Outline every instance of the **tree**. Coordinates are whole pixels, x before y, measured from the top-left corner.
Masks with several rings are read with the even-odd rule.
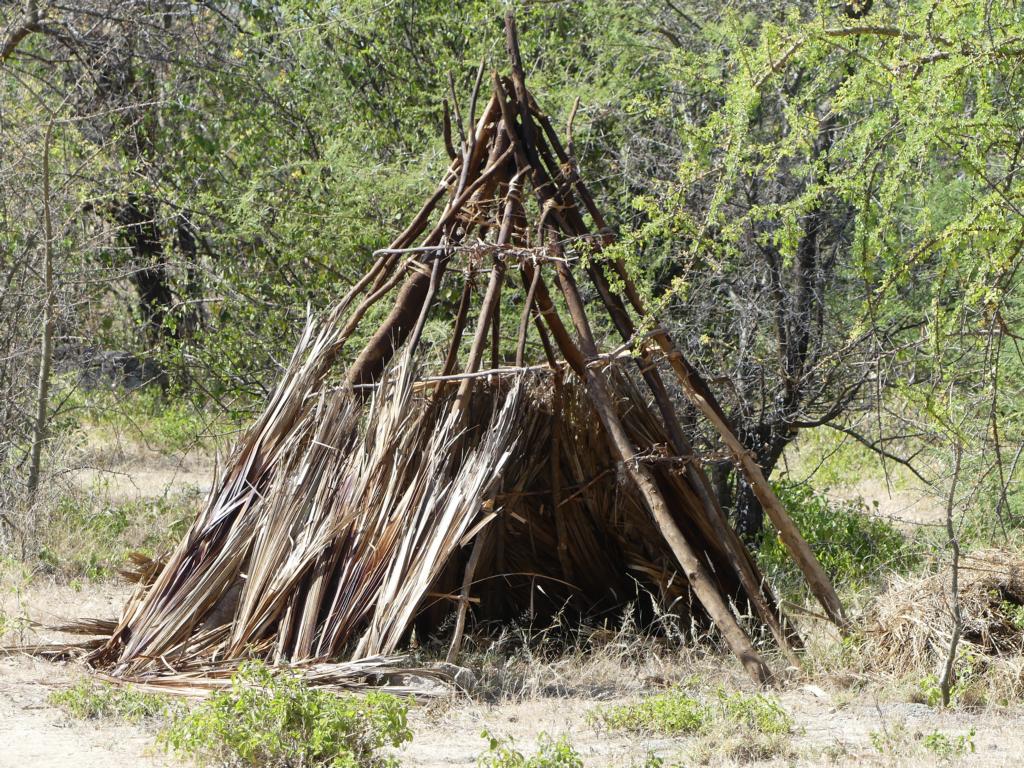
[[[649,284],[705,377],[714,382],[743,441],[769,473],[799,430],[823,424],[838,429],[894,460],[921,427],[898,417],[914,401],[913,413],[933,406],[928,392],[953,375],[965,396],[990,377],[976,375],[994,334],[1015,338],[1009,310],[1020,250],[1021,75],[1013,60],[1020,53],[1021,11],[1013,3],[969,3],[951,7],[907,1],[888,9],[862,4],[831,17],[797,6],[774,18],[728,13],[690,25],[704,44],[676,53],[665,63],[687,87],[648,107],[654,112],[686,115],[677,124],[681,171],[670,185],[636,200],[641,217],[621,255],[657,265]],[[759,530],[762,516],[753,494],[722,465],[717,473],[719,494],[747,535]],[[987,326],[966,358],[935,347],[946,323],[962,324],[966,316]],[[863,431],[857,415],[876,413],[899,391],[895,412]]]

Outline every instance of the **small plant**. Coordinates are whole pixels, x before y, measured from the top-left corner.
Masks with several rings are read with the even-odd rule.
[[[793,728],[793,719],[775,699],[761,694],[747,695],[740,692],[729,694],[720,688],[718,694],[725,719],[740,726],[752,729],[759,733],[767,735],[789,734]]]
[[[921,701],[931,707],[937,707],[941,705],[942,701],[942,695],[937,676],[933,674],[929,674],[918,682],[918,691]],[[958,698],[958,684],[954,684],[951,690],[951,704],[954,704]]]
[[[592,725],[599,725],[611,730],[623,730],[635,733],[675,735],[696,733],[703,730],[713,721],[715,713],[712,708],[682,691],[677,690],[647,698],[638,703],[596,708],[587,713],[587,720]]]
[[[477,768],[583,768],[582,759],[565,736],[555,739],[543,733],[538,738],[538,749],[534,755],[527,757],[517,750],[512,739],[496,737],[485,729],[481,735],[488,743],[488,749],[477,757]]]
[[[20,643],[23,640],[25,632],[32,624],[26,616],[13,614],[0,610],[0,638],[4,638],[8,634],[18,637]]]
[[[379,768],[398,765],[397,760],[378,754],[386,746],[398,747],[412,739],[407,723],[408,704],[394,696],[373,692],[363,697],[338,695],[308,687],[297,673],[275,674],[260,662],[247,662],[233,676],[230,689],[215,694],[191,712],[177,715],[160,737],[166,746],[184,756],[191,756],[201,763],[246,768]]]
[[[1007,619],[1014,628],[1020,631],[1024,632],[1024,606],[1004,600],[1001,603],[1001,608]]]
[[[897,755],[907,751],[907,745],[911,742],[911,738],[904,722],[897,722],[880,730],[874,730],[869,733],[869,738],[874,749],[881,754]]]
[[[642,762],[630,762],[630,768],[682,768],[681,764],[676,762],[668,763],[662,758],[657,755],[652,751],[648,750]]]
[[[165,716],[170,712],[171,708],[166,697],[142,692],[129,687],[116,687],[107,683],[100,683],[87,679],[82,679],[70,688],[52,693],[48,699],[49,703],[62,709],[69,715],[78,719],[114,718],[133,723],[137,723],[147,719]]]
[[[955,664],[956,676],[950,688],[949,706],[954,708],[960,706],[970,706],[977,693],[977,685],[984,670],[984,660],[977,651],[966,645],[962,645],[958,650]],[[931,673],[918,682],[918,690],[921,702],[933,707],[942,706],[942,693],[938,676]]]
[[[927,751],[940,757],[947,759],[959,758],[976,751],[974,740],[976,730],[972,727],[967,733],[951,736],[938,731],[925,735],[922,740],[922,744]]]
[[[18,644],[24,643],[26,633],[33,624],[23,606],[23,599],[24,591],[31,578],[31,571],[22,564],[11,558],[0,554],[0,585],[4,585],[3,590],[13,595],[14,602],[17,607],[17,612],[11,612],[0,608],[0,643],[16,638]]]
[[[740,725],[746,730],[765,735],[789,734],[794,721],[775,699],[760,694],[748,695],[740,692],[730,693],[719,687],[716,697],[709,702],[703,701],[681,690],[677,690],[647,698],[638,703],[596,708],[588,712],[587,720],[592,725],[644,734],[681,735],[707,732],[715,723],[727,726]]]

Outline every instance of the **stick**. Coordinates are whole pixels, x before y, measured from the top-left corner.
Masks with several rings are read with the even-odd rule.
[[[454,664],[458,657],[461,647],[470,597],[469,593],[473,582],[473,578],[490,529],[488,528],[478,534],[465,569],[455,626],[451,643],[446,658],[447,663]]]

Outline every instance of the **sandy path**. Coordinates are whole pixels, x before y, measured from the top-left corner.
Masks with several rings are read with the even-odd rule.
[[[1021,711],[974,714],[943,714],[916,704],[882,704],[881,715],[872,702],[856,700],[842,707],[802,690],[784,693],[781,701],[797,722],[796,734],[791,741],[794,753],[758,765],[856,765],[925,767],[959,765],[998,768],[1020,765],[1024,749],[1024,715]],[[530,754],[541,731],[555,735],[568,734],[588,768],[638,768],[650,748],[668,761],[685,760],[696,742],[693,738],[657,739],[599,733],[585,723],[585,712],[597,702],[575,699],[539,699],[494,707],[466,701],[440,702],[415,707],[410,718],[415,740],[398,754],[404,767],[416,768],[472,767],[486,745],[480,734],[485,728],[496,735],[513,737],[518,748]],[[74,721],[46,703],[50,691],[70,684],[83,672],[74,665],[49,663],[24,657],[0,658],[0,768],[166,768],[183,764],[155,748],[153,729],[104,721]],[[976,752],[961,759],[940,759],[920,747],[923,736],[938,731],[953,736],[965,732],[974,727]],[[905,733],[903,745],[896,754],[880,754],[871,744],[871,732],[883,730],[882,721],[888,731]]]
[[[80,672],[67,666],[18,657],[0,659],[0,768],[117,768],[122,765],[143,768],[169,765],[154,746],[153,735],[141,727],[99,722],[74,721],[47,703],[47,697],[52,690],[71,684]]]

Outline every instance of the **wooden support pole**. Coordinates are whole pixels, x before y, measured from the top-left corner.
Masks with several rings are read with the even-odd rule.
[[[718,628],[726,642],[755,682],[760,685],[768,685],[772,679],[771,671],[754,648],[750,640],[735,618],[702,562],[678,527],[650,470],[636,459],[636,452],[615,410],[603,372],[588,364],[584,376],[588,395],[608,435],[617,457],[640,492],[653,519],[683,570],[695,594]],[[559,263],[559,283],[581,342],[584,359],[597,358],[597,350],[574,279],[565,265]]]
[[[490,532],[490,528],[486,528],[477,534],[471,553],[466,565],[461,589],[459,605],[457,611],[455,625],[451,642],[445,661],[450,664],[456,663],[460,651],[465,628],[471,589],[476,569]]]
[[[473,373],[479,368],[492,319],[497,311],[506,272],[506,265],[500,252],[495,255],[488,285],[480,311],[476,332],[470,350],[465,369],[466,373]],[[522,186],[521,175],[517,174],[509,183],[505,206],[497,242],[499,246],[508,243],[512,233],[516,210],[521,203],[519,198]],[[475,380],[466,378],[461,384],[456,397],[455,408],[464,414],[469,407],[469,400]]]

